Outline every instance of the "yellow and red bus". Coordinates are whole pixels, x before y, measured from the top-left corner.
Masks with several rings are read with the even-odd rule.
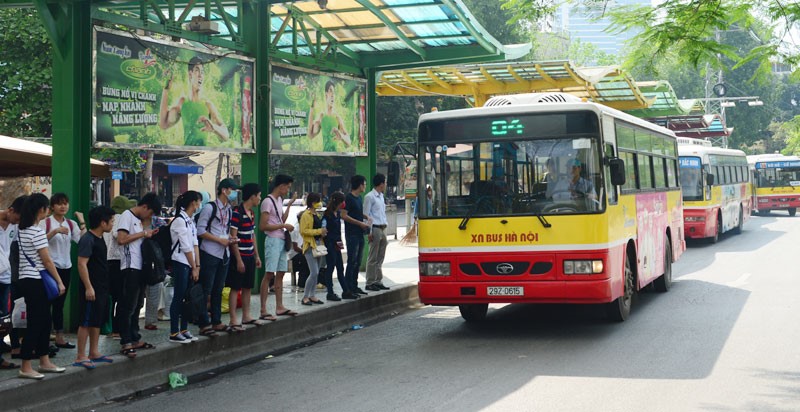
[[[752,189],[747,157],[743,151],[714,147],[708,141],[678,136],[679,147],[680,183],[683,195],[684,233],[685,239],[708,239],[715,244],[723,232],[732,231],[737,234],[741,233],[744,224],[749,218],[752,208]]]
[[[755,190],[754,207],[759,214],[767,214],[774,210],[786,210],[790,216],[795,216],[800,203],[800,159],[796,156],[787,156],[780,154],[762,154],[747,156],[753,175]]]
[[[685,249],[681,195],[678,179],[678,155],[675,135],[669,130],[621,112],[558,92],[494,97],[484,107],[424,114],[419,119],[418,184],[420,192],[430,184],[434,198],[419,209],[419,296],[424,304],[458,306],[467,322],[484,319],[490,303],[553,303],[606,304],[608,317],[622,322],[630,315],[633,294],[652,283],[659,292],[670,289],[672,264]]]

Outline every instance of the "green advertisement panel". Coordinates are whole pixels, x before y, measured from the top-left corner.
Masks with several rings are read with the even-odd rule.
[[[94,132],[95,146],[160,150],[199,150],[229,152],[254,152],[255,127],[253,113],[254,62],[244,57],[193,48],[187,45],[151,39],[95,27],[94,78]]]
[[[271,74],[271,111],[272,121],[270,137],[272,153],[353,156],[367,156],[366,115],[366,80],[273,64]]]

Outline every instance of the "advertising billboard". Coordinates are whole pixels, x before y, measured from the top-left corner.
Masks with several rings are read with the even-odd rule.
[[[94,131],[95,147],[106,147],[161,150],[196,150],[230,152],[254,152],[255,127],[253,114],[254,62],[244,57],[195,48],[188,45],[146,38],[132,34],[96,27],[94,47]]]
[[[352,156],[367,156],[366,115],[366,80],[274,64],[271,68],[271,153],[286,154],[302,154]]]

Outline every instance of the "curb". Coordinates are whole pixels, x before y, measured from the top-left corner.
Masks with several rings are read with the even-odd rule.
[[[115,362],[90,371],[74,368],[61,375],[49,375],[43,380],[37,382],[13,379],[0,383],[0,397],[4,410],[79,410],[113,401],[121,401],[170,389],[167,382],[169,372],[178,372],[187,376],[192,384],[245,365],[257,362],[269,355],[276,355],[323,340],[337,332],[350,329],[352,325],[379,322],[419,304],[417,284],[397,286],[386,292],[367,296],[345,304],[332,305],[263,326],[249,329],[246,333],[232,335],[228,334],[209,339],[204,338],[189,345],[180,345],[150,353],[142,351],[135,360],[115,358]]]

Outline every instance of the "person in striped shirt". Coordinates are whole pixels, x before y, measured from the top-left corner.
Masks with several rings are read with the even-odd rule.
[[[256,268],[261,268],[262,263],[256,250],[255,220],[253,209],[261,203],[261,189],[259,185],[254,183],[247,183],[242,188],[242,202],[233,211],[230,230],[230,237],[239,241],[231,244],[232,259],[226,285],[232,289],[229,298],[230,318],[229,331],[235,333],[244,331],[243,324],[259,326],[265,323],[251,316],[250,310],[251,290],[254,285]],[[241,324],[237,316],[238,293],[241,289],[242,307]]]

